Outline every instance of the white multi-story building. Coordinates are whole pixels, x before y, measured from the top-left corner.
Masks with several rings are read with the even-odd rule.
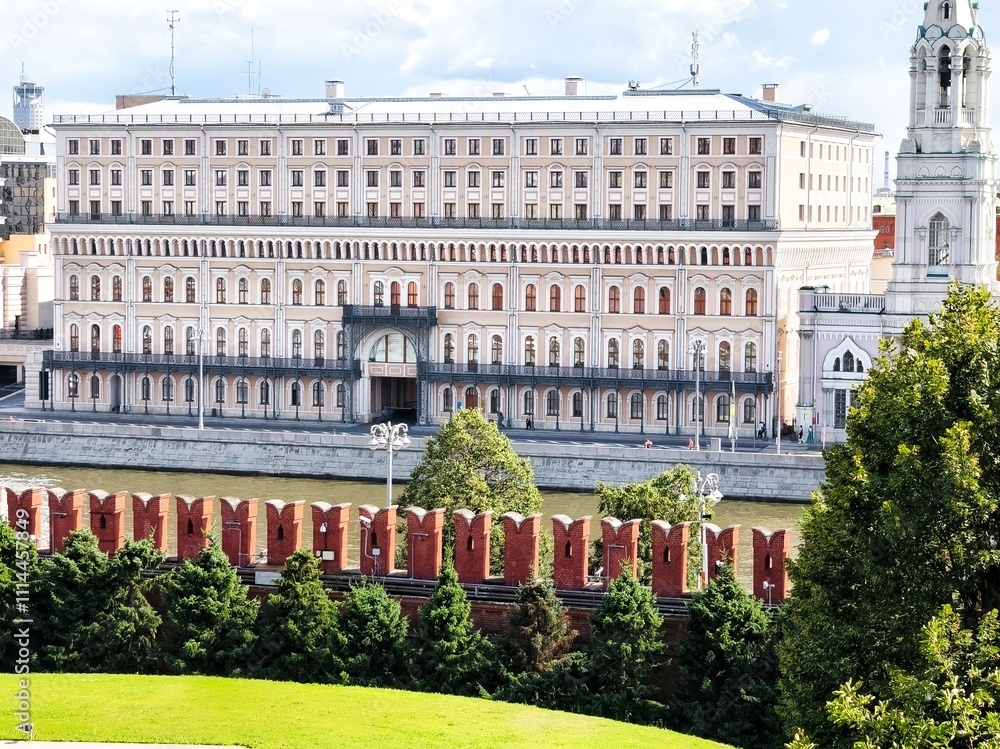
[[[925,4],[924,18],[910,56],[911,93],[908,129],[897,158],[895,246],[892,275],[885,294],[843,294],[834,289],[804,288],[801,294],[802,363],[798,414],[801,421],[826,429],[828,439],[845,440],[844,429],[854,390],[865,378],[869,367],[879,355],[879,341],[899,337],[907,324],[940,308],[951,281],[987,287],[999,294],[995,248],[996,196],[996,155],[990,137],[988,95],[991,56],[978,17],[978,4],[970,1],[935,0]]]
[[[458,405],[478,406],[520,425],[531,417],[538,428],[694,433],[697,384],[704,396],[705,432],[726,435],[735,391],[737,427],[748,435],[760,420],[773,425],[773,373],[782,349],[787,381],[796,382],[796,290],[805,280],[855,292],[868,287],[873,128],[794,107],[716,92],[628,92],[618,96],[576,96],[570,80],[564,97],[351,99],[332,81],[323,100],[170,98],[102,115],[57,117],[60,216],[51,240],[58,266],[57,329],[45,407],[183,413],[196,412],[198,347],[203,340],[208,407],[222,414],[365,421],[402,409],[424,423],[445,420]],[[702,371],[695,372],[695,344],[703,348]]]

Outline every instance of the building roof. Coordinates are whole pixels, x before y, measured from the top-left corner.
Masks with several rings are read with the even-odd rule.
[[[617,96],[533,96],[295,99],[250,97],[227,99],[195,99],[181,96],[171,97],[129,108],[91,115],[67,115],[54,117],[54,126],[95,125],[182,124],[246,124],[333,123],[362,124],[393,123],[539,123],[656,121],[661,122],[718,121],[789,121],[869,132],[874,132],[873,125],[848,121],[844,118],[813,114],[807,106],[791,107],[713,90],[698,91],[629,91]]]

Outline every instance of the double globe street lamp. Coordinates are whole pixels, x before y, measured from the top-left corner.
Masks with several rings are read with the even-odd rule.
[[[409,446],[411,442],[408,436],[408,428],[406,424],[398,424],[394,425],[390,422],[372,425],[371,430],[372,438],[368,444],[369,449],[373,451],[386,450],[388,455],[386,493],[386,507],[391,507],[393,503],[392,498],[392,471],[393,453]]]
[[[716,506],[724,496],[719,489],[719,478],[717,474],[711,472],[703,477],[700,471],[696,473],[695,489],[698,493],[698,499],[700,522],[700,537],[702,556],[702,567],[699,582],[700,589],[704,590],[707,586],[709,581],[707,536],[706,521],[711,519],[710,510]],[[682,493],[681,500],[686,499]]]

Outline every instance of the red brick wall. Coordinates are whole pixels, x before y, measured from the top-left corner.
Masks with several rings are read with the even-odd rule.
[[[565,515],[557,515],[552,518],[554,543],[553,582],[556,589],[570,591],[583,589],[587,583],[591,516],[586,516],[573,521]]]
[[[90,504],[90,523],[92,533],[97,537],[99,549],[107,554],[113,554],[124,546],[124,516],[128,494],[124,491],[111,494],[101,491],[94,491],[89,494]]]
[[[517,513],[509,512],[502,515],[504,526],[504,585],[515,586],[536,579],[539,573],[539,540],[542,515],[538,514],[525,518]]]
[[[873,214],[873,228],[877,233],[875,239],[875,248],[876,252],[895,247],[895,216]]]
[[[602,518],[603,557],[603,583],[605,590],[608,586],[611,579],[615,579],[621,575],[627,570],[633,578],[637,578],[638,560],[638,541],[642,520],[634,519],[624,523],[614,518]]]
[[[304,514],[304,500],[287,504],[279,500],[271,500],[266,503],[267,535],[267,565],[284,566],[287,558],[302,548],[302,522]]]
[[[240,567],[245,567],[256,561],[257,516],[259,500],[256,498],[245,500],[224,496],[221,500],[221,545],[231,564]]]
[[[361,553],[360,568],[362,574],[368,576],[389,574],[395,569],[396,525],[398,508],[394,506],[381,509],[371,505],[363,505],[358,508],[361,525]],[[378,554],[373,553],[377,550]]]
[[[716,576],[718,566],[720,562],[724,561],[737,568],[737,550],[740,525],[729,527],[723,530],[712,524],[705,524],[708,553],[708,579],[713,580]]]
[[[177,518],[177,553],[179,559],[196,559],[203,548],[207,548],[210,542],[211,527],[214,505],[214,497],[196,498],[179,494],[176,498]]]
[[[687,591],[687,559],[691,523],[685,523],[673,526],[663,521],[652,521],[652,587],[654,595],[659,597],[678,598]]]
[[[407,523],[408,561],[410,578],[432,580],[437,578],[441,569],[442,560],[444,509],[436,509],[429,512],[421,508],[410,508],[406,509]]]
[[[313,551],[320,559],[320,568],[325,573],[330,574],[339,572],[347,567],[347,535],[351,504],[347,503],[333,506],[323,502],[315,502],[312,507]]]
[[[133,540],[138,541],[149,538],[156,549],[165,554],[167,550],[167,541],[166,530],[168,507],[171,495],[163,494],[154,496],[146,493],[133,493],[132,498],[133,524]]]
[[[40,488],[31,488],[24,490],[19,494],[9,488],[4,488],[8,513],[8,521],[11,527],[16,531],[26,532],[35,538],[36,547],[40,545],[42,536],[41,517],[41,512],[44,490]],[[26,512],[27,516],[21,525],[18,521],[18,510]]]
[[[459,581],[466,584],[481,584],[489,577],[490,555],[490,538],[493,515],[492,511],[476,514],[468,510],[462,509],[453,513],[456,534],[455,565]]]
[[[765,528],[752,528],[753,550],[753,595],[760,600],[774,604],[782,603],[787,595],[788,583],[786,564],[790,546],[790,541],[786,530],[780,530],[772,533]]]
[[[58,488],[48,491],[50,535],[50,548],[53,553],[60,553],[64,551],[64,544],[70,533],[83,529],[83,506],[84,498],[87,494],[86,490],[81,489],[69,491]]]

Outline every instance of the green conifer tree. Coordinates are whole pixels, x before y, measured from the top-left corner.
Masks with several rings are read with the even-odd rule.
[[[404,684],[407,664],[405,643],[408,625],[398,602],[390,598],[382,584],[364,581],[354,586],[336,610],[331,642],[331,649],[341,668],[340,680],[358,685],[392,687]]]

